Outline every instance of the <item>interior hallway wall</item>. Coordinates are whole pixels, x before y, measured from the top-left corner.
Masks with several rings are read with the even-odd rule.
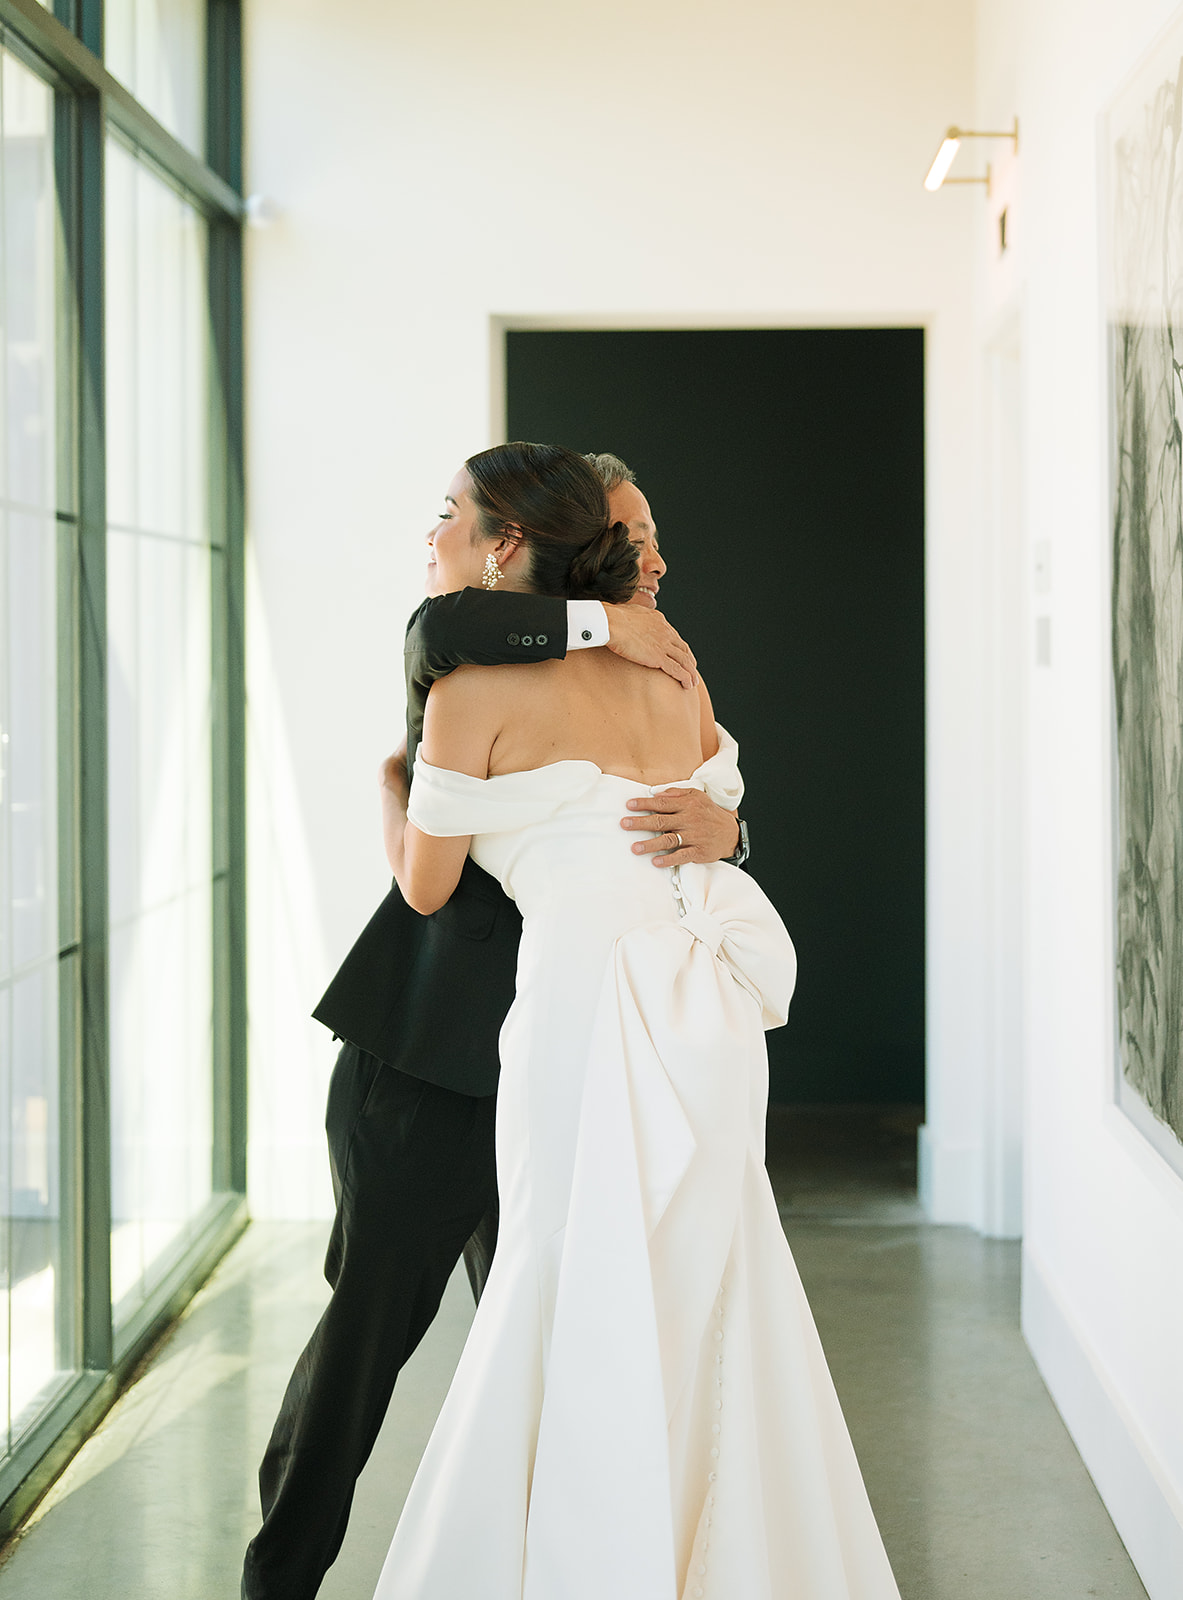
[[[377,834],[376,764],[400,734],[402,623],[422,593],[422,541],[455,465],[495,437],[501,409],[491,359],[491,318],[504,315],[601,326],[925,325],[927,329],[928,1197],[939,1217],[980,1222],[980,1092],[984,1031],[981,680],[977,597],[982,563],[970,516],[972,352],[971,229],[981,199],[970,189],[929,196],[921,184],[940,132],[973,98],[971,0],[738,1],[724,10],[703,0],[505,0],[250,0],[246,12],[249,188],[274,202],[276,220],[248,236],[248,300],[251,780],[251,1203],[256,1216],[323,1215],[330,1201],[320,1122],[333,1046],[307,1013],[388,881]]]
[[[1115,92],[1177,7],[1162,0],[1007,0],[979,8],[977,126],[1005,127],[1018,112],[1023,143],[1017,165],[1004,158],[991,205],[981,207],[976,244],[980,349],[984,364],[1010,329],[1021,328],[1025,551],[1022,669],[1027,709],[1026,1154],[1023,1320],[1027,1339],[1153,1600],[1179,1600],[1183,1592],[1183,1185],[1113,1104],[1114,1046],[1108,436],[1106,348],[1100,253],[1100,118]],[[1006,203],[1012,247],[1000,259],[995,221]]]

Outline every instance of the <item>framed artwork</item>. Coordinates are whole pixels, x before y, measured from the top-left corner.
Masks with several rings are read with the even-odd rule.
[[[1158,1151],[1183,1174],[1183,24],[1182,20],[1162,36],[1109,108],[1103,124],[1104,168],[1102,232],[1107,299],[1111,463],[1111,631],[1115,763],[1115,849],[1116,1081],[1118,1102]]]

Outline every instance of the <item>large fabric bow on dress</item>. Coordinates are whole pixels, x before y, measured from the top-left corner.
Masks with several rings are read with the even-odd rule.
[[[525,1600],[571,1595],[571,1543],[591,1506],[612,1534],[602,1572],[594,1549],[581,1545],[579,1595],[603,1595],[619,1584],[621,1540],[635,1550],[635,1595],[676,1600],[674,1552],[652,1538],[652,1528],[671,1525],[669,1440],[671,1420],[692,1378],[737,1226],[744,1176],[754,1141],[762,1138],[767,1071],[753,1079],[751,1064],[765,1061],[762,1031],[785,1023],[796,971],[792,943],[765,899],[742,872],[679,868],[675,885],[682,918],[637,926],[617,939],[604,983],[591,1041],[539,1435],[527,1540]],[[623,1419],[628,1419],[630,1473],[617,1471]]]

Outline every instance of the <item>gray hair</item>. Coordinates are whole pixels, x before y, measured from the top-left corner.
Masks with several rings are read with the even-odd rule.
[[[606,490],[610,493],[624,483],[636,484],[636,476],[633,470],[614,454],[589,452],[584,457],[600,477]]]

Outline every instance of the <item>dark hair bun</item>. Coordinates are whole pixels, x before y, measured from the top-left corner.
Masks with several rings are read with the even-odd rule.
[[[607,525],[574,558],[570,566],[568,594],[575,599],[593,599],[608,603],[625,603],[633,596],[639,577],[639,567],[636,547],[630,538],[627,524],[619,521]]]
[[[608,497],[602,478],[584,458],[564,447],[518,441],[496,446],[470,457],[465,464],[472,483],[472,497],[478,512],[478,534],[492,541],[512,529],[525,542],[529,565],[523,573],[535,593],[622,603],[631,598],[639,578],[638,561],[624,522],[609,522]]]

